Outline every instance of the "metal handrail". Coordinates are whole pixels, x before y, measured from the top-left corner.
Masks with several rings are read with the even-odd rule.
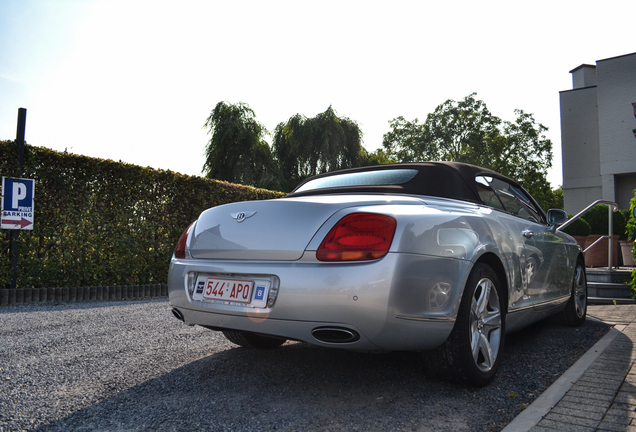
[[[605,200],[597,200],[578,213],[566,222],[557,228],[558,231],[561,231],[565,228],[571,224],[577,219],[587,212],[592,208],[599,204],[608,204],[608,235],[609,239],[608,254],[608,269],[612,270],[613,252],[612,254],[613,231],[613,220],[612,213],[618,211],[618,207],[617,203],[611,201]],[[591,248],[597,242],[595,242],[587,248],[584,252]]]

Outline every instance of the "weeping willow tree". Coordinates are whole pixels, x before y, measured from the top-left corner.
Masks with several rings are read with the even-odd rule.
[[[340,169],[350,168],[359,166],[361,162],[362,146],[362,133],[356,122],[345,117],[339,117],[331,106],[324,112],[319,114],[312,118],[307,118],[300,114],[293,115],[287,122],[281,123],[277,126],[274,133],[273,150],[274,157],[277,161],[281,176],[281,186],[283,191],[290,191],[301,181],[313,175]]]
[[[268,143],[263,139],[267,134],[266,128],[256,120],[254,111],[245,103],[231,104],[224,102],[219,102],[212,111],[203,127],[207,128],[211,137],[205,149],[205,163],[203,169],[206,177],[269,189],[279,189],[277,168]]]

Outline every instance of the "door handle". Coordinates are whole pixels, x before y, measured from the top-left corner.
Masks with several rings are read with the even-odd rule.
[[[530,230],[525,230],[521,232],[522,236],[529,239],[529,238],[533,237],[534,233]]]

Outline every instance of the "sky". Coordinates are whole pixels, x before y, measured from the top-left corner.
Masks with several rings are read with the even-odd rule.
[[[572,89],[571,70],[582,64],[636,52],[632,18],[636,15],[636,1],[504,0],[337,1],[143,0],[0,0],[0,139],[15,140],[18,108],[27,108],[26,139],[30,145],[201,176],[208,131],[202,127],[213,108],[220,101],[249,104],[258,119],[269,131],[298,113],[310,118],[332,106],[336,113],[357,122],[363,133],[363,144],[370,152],[380,148],[390,120],[400,116],[421,121],[447,99],[460,100],[474,91],[494,115],[513,122],[515,108],[533,114],[536,121],[548,127],[555,157],[547,178],[554,187],[562,185],[559,92]]]

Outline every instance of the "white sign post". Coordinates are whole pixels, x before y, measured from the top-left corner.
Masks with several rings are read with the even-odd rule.
[[[0,228],[14,230],[33,230],[34,216],[34,204],[35,180],[29,179],[2,177],[2,194],[0,218]]]

